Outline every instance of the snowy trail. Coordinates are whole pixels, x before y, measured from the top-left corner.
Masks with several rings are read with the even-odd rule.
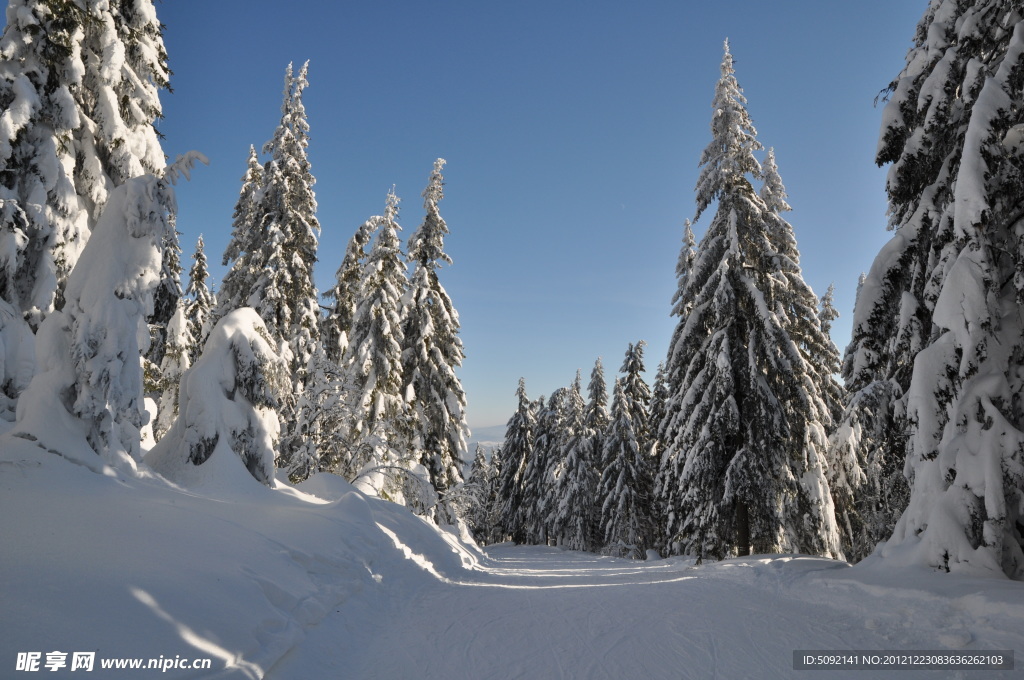
[[[382,560],[385,571],[376,575],[382,587],[365,589],[328,617],[266,675],[271,680],[310,678],[553,678],[818,678],[864,677],[866,671],[795,671],[792,666],[793,649],[938,649],[950,647],[1024,649],[1024,593],[1018,584],[1007,584],[1010,597],[1006,611],[988,601],[971,605],[969,592],[940,596],[907,590],[905,577],[898,589],[845,578],[851,571],[845,565],[821,559],[779,557],[729,561],[696,568],[683,559],[639,563],[541,547],[494,546],[470,568],[448,573],[393,537],[406,561]],[[979,677],[950,671],[900,671],[900,678]],[[983,677],[1015,677],[989,670]],[[959,621],[955,615],[958,607],[967,611]],[[939,629],[936,620],[953,622]]]

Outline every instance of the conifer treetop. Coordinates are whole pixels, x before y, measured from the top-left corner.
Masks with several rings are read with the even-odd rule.
[[[711,121],[712,141],[703,151],[700,162],[701,170],[696,187],[697,197],[697,210],[694,218],[695,222],[709,205],[739,182],[747,182],[745,176],[749,174],[755,178],[761,177],[761,166],[752,153],[762,148],[756,137],[756,131],[745,108],[746,100],[734,74],[733,59],[726,39],[720,77],[716,85],[712,106],[714,112]]]

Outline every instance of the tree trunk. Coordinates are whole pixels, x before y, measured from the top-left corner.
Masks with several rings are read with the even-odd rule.
[[[739,556],[745,556],[750,555],[750,536],[749,513],[747,505],[741,501],[736,506],[735,518],[737,550]]]

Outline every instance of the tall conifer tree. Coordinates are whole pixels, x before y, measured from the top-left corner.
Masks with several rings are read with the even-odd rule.
[[[427,470],[430,482],[440,498],[463,481],[462,468],[468,432],[465,416],[466,395],[454,370],[462,364],[464,353],[460,338],[458,314],[450,298],[438,279],[438,269],[442,263],[451,264],[451,259],[444,251],[444,238],[449,230],[438,209],[438,203],[443,197],[443,159],[437,159],[427,187],[423,193],[426,215],[423,223],[409,238],[407,259],[414,267],[406,299],[403,341],[403,379],[412,397],[412,406],[415,412],[413,441],[418,442],[421,463]],[[454,521],[451,510],[443,503],[439,505],[438,521]]]
[[[843,374],[851,394],[843,420],[845,437],[836,443],[846,451],[855,445],[867,475],[859,503],[869,542],[885,537],[885,519],[901,514],[882,555],[911,555],[914,562],[947,570],[971,570],[1024,579],[1024,424],[1017,396],[1023,390],[1024,342],[1019,307],[1024,300],[1024,240],[1021,236],[1020,206],[1024,200],[1024,127],[1021,122],[1024,28],[1019,3],[1006,0],[932,0],[919,25],[903,71],[889,86],[877,156],[878,164],[891,163],[887,183],[893,237],[877,256],[861,288],[853,320],[853,339],[844,359]],[[909,500],[904,504],[890,475],[901,467],[909,480]]]
[[[802,321],[786,318],[783,310],[802,310],[796,290],[786,284],[799,277],[799,269],[781,237],[777,208],[767,204],[750,183],[764,175],[753,153],[760,147],[735,75],[727,43],[713,102],[712,141],[702,154],[697,190],[697,218],[717,200],[717,210],[675,297],[674,312],[685,312],[674,334],[667,366],[670,396],[663,433],[667,434],[658,487],[666,496],[667,541],[683,553],[719,558],[735,553],[792,551],[830,555],[839,553],[834,515],[825,473],[823,419],[828,421],[828,410],[795,330]]]

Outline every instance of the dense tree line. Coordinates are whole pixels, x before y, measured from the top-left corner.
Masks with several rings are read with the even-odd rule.
[[[261,153],[250,147],[223,262],[231,267],[215,295],[200,238],[184,285],[172,184],[189,173],[198,154],[166,164],[155,127],[170,72],[152,0],[10,0],[0,51],[0,413],[13,435],[45,444],[56,421],[97,456],[76,461],[92,469],[134,469],[142,462],[147,429],[156,441],[145,462],[181,480],[215,455],[237,456],[252,476],[269,485],[280,468],[294,481],[327,470],[442,522],[467,518],[480,541],[532,541],[641,559],[651,550],[711,560],[754,552],[800,552],[859,560],[869,554],[950,571],[969,568],[1024,579],[1024,328],[1024,22],[1016,0],[930,0],[903,69],[887,89],[876,162],[891,165],[886,186],[893,236],[861,280],[853,318],[853,337],[842,358],[828,336],[837,312],[830,291],[819,299],[805,282],[776,155],[760,143],[726,47],[712,102],[711,140],[700,157],[694,220],[685,222],[672,307],[676,325],[652,386],[645,383],[644,342],[632,344],[610,389],[599,359],[584,394],[582,375],[547,398],[530,399],[521,380],[503,446],[489,456],[478,450],[465,483],[466,398],[455,372],[464,357],[456,308],[438,280],[448,228],[440,213],[444,160],[437,159],[423,195],[426,217],[401,251],[398,196],[390,191],[381,212],[354,231],[323,307],[312,276],[320,239],[305,106],[309,64],[287,70],[280,122]],[[711,213],[699,243],[691,227]]]
[[[443,160],[436,161],[424,195],[427,218],[408,240],[407,255],[399,249],[398,197],[389,193],[383,215],[370,218],[354,235],[323,307],[313,277],[320,235],[312,169],[307,154],[311,136],[303,101],[309,67],[287,68],[280,122],[260,154],[251,146],[223,262],[229,268],[216,295],[211,289],[203,239],[198,242],[184,287],[172,184],[198,156],[167,167],[154,125],[161,115],[158,94],[169,78],[160,24],[151,0],[55,3],[50,0],[17,0],[9,4],[9,23],[0,42],[0,373],[0,416],[13,423],[18,403],[39,375],[55,373],[48,388],[38,386],[30,400],[59,399],[86,426],[88,444],[110,464],[132,467],[142,461],[142,439],[150,429],[156,445],[149,462],[171,474],[183,465],[201,466],[225,442],[259,481],[270,484],[278,467],[296,482],[317,471],[332,471],[443,522],[456,519],[453,489],[461,485],[466,443],[465,394],[455,373],[463,358],[457,311],[438,279],[439,266],[452,263],[443,248],[448,229],[438,207],[443,195]],[[68,363],[35,365],[36,346],[67,356]],[[26,420],[22,434],[35,437]]]

